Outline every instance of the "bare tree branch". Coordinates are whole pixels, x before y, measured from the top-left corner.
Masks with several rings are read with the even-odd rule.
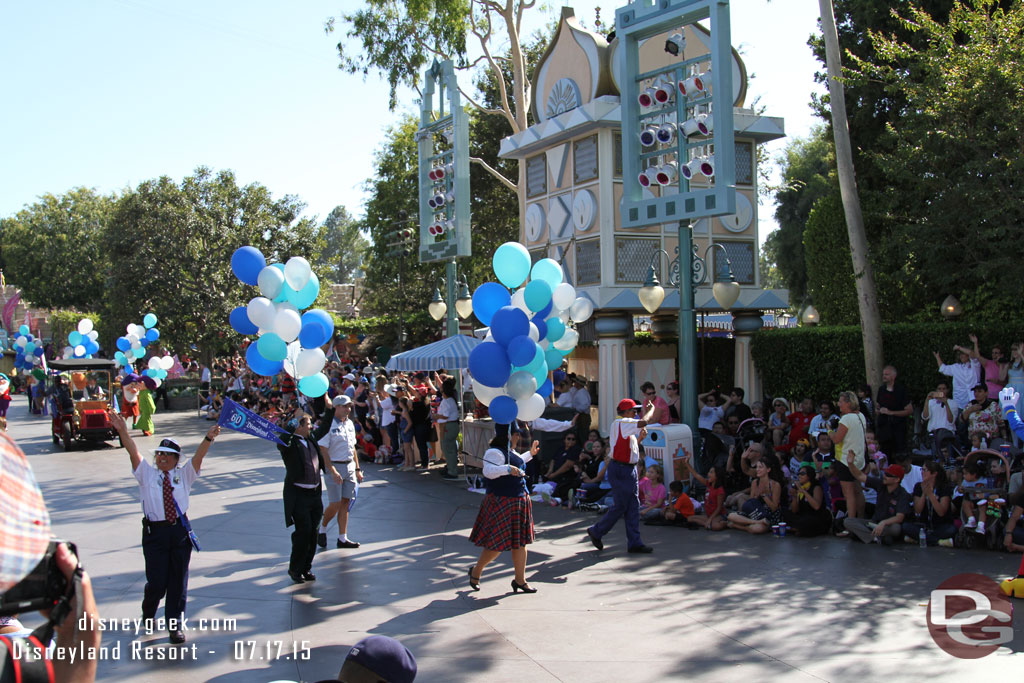
[[[476,157],[470,157],[469,161],[479,164],[481,166],[489,173],[510,190],[514,192],[518,192],[518,188],[516,184],[506,178],[499,172],[486,163],[483,159]]]
[[[466,91],[459,87],[459,91],[466,100],[479,111],[486,114],[503,115],[505,114],[504,110],[498,109],[487,108],[475,101]]]
[[[493,25],[491,21],[490,12],[484,10],[484,19],[488,28],[485,33],[481,33],[476,22],[471,19],[471,30],[480,43],[482,51],[488,63],[497,83],[499,92],[499,104],[502,111],[512,128],[513,132],[520,132],[525,126],[519,125],[518,116],[513,112],[509,102],[508,94],[503,72],[491,54],[488,42],[492,34]],[[487,0],[474,0],[485,7],[489,4]],[[515,41],[513,41],[513,49],[516,49]]]

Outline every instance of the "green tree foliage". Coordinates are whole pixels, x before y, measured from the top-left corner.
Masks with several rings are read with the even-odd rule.
[[[349,214],[344,206],[336,206],[324,221],[318,232],[318,240],[322,246],[317,262],[331,282],[342,283],[351,282],[354,273],[361,264],[369,243],[360,230],[359,222]]]
[[[7,281],[20,287],[25,298],[37,306],[48,308],[76,308],[82,310],[97,310],[102,302],[108,261],[98,239],[109,223],[114,197],[101,195],[89,188],[76,188],[62,195],[47,194],[12,217],[0,221],[2,254]]]
[[[904,102],[899,120],[887,121],[871,159],[886,177],[899,178],[899,182],[882,190],[889,206],[900,208],[890,216],[893,242],[905,248],[916,279],[913,283],[927,301],[939,301],[950,292],[961,298],[974,318],[1000,319],[1008,301],[1019,301],[1024,292],[1014,243],[1024,221],[1024,187],[1021,182],[1024,163],[1019,154],[1024,144],[1024,109],[1020,104],[1024,83],[1024,41],[1024,5],[1017,1],[1004,9],[994,0],[956,2],[944,22],[910,6],[897,20],[909,39],[872,32],[870,36],[876,55],[875,61],[854,60],[859,82],[869,82],[889,93],[898,93]]]
[[[803,236],[809,294],[820,314],[822,323],[830,325],[850,325],[859,323],[859,315],[848,236],[841,198],[837,187],[833,187],[831,193],[819,199],[811,210]]]
[[[195,343],[205,356],[240,340],[227,325],[230,310],[256,296],[256,289],[238,282],[229,267],[231,255],[239,246],[252,245],[260,249],[270,262],[300,255],[316,264],[316,226],[310,219],[297,219],[304,205],[293,195],[274,200],[267,188],[256,183],[239,188],[231,171],[214,172],[202,166],[179,184],[166,176],[144,182],[121,197],[100,243],[109,260],[105,319],[117,320],[119,325],[141,321],[142,314],[152,311],[158,316],[162,340],[179,350]]]

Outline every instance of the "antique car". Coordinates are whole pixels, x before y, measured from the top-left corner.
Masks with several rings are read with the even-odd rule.
[[[116,362],[104,359],[65,359],[49,361],[48,368],[56,373],[54,390],[51,397],[52,435],[54,445],[62,445],[65,451],[70,450],[76,441],[89,442],[106,441],[118,438],[108,416],[108,411],[112,409],[112,399],[116,374]]]

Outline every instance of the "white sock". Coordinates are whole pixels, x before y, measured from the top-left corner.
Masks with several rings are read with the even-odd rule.
[[[319,528],[319,533],[327,534],[326,533],[328,529],[327,526],[325,526],[321,525]]]
[[[347,536],[348,535],[343,533],[339,535],[338,540],[344,543],[348,541]]]

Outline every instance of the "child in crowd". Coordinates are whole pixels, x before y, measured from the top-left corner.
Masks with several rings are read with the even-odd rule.
[[[865,432],[865,439],[868,457],[873,461],[880,470],[884,470],[889,464],[887,455],[880,450],[874,432],[870,429]]]
[[[689,521],[697,525],[713,531],[720,531],[726,528],[725,509],[725,500],[726,496],[724,484],[726,474],[723,467],[719,465],[712,466],[708,473],[707,477],[702,476],[693,468],[689,454],[685,454],[683,458],[684,467],[688,470],[692,477],[700,483],[706,490],[703,508],[703,514],[690,516]]]
[[[596,430],[592,429],[589,432],[587,441],[584,443],[583,450],[588,453],[593,454],[593,448],[595,443],[601,440],[600,433]]]
[[[693,500],[683,491],[683,481],[677,480],[670,483],[669,488],[672,500],[671,504],[665,508],[661,516],[668,522],[678,525],[683,525],[697,527],[696,524],[690,521],[696,514],[696,507]]]
[[[976,529],[978,533],[985,534],[985,516],[987,499],[981,496],[974,495],[972,489],[982,487],[983,483],[980,478],[980,469],[976,463],[966,463],[963,468],[963,479],[956,491],[963,496],[962,510],[967,519],[965,527],[971,529]]]
[[[666,489],[664,485],[664,477],[661,465],[651,465],[647,470],[646,476],[639,483],[641,506],[639,512],[642,519],[655,519],[661,517],[666,497]]]

